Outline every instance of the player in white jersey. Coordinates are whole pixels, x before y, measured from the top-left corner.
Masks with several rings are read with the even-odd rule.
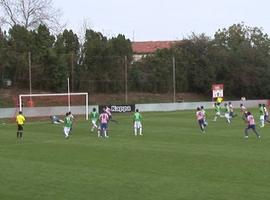
[[[200,108],[198,107],[197,106],[196,118],[198,122],[200,128],[203,134],[205,131],[204,116],[204,115]]]
[[[267,108],[265,104],[262,104],[264,112],[264,121],[270,123],[269,118],[269,114]]]
[[[240,106],[240,110],[242,114],[242,118],[245,122],[246,121],[247,115],[247,109],[241,102]]]
[[[201,105],[200,109],[202,112],[204,116],[204,126],[206,127],[208,124],[206,120],[206,112],[203,105],[202,107]]]
[[[231,118],[233,118],[237,116],[237,114],[234,114],[234,110],[233,106],[231,102],[228,103],[229,109],[229,113]]]
[[[248,130],[251,129],[252,129],[255,134],[256,134],[257,138],[260,138],[260,136],[258,132],[256,131],[255,124],[255,120],[253,116],[250,112],[247,112],[247,119],[246,121],[248,126],[247,127],[246,129],[245,127],[245,138],[248,138]]]
[[[109,120],[109,116],[108,116],[107,112],[103,111],[103,113],[101,113],[99,117],[100,125],[101,136],[105,137],[106,138],[108,137],[107,133],[107,129]]]
[[[231,123],[230,109],[230,108],[228,104],[226,103],[224,104],[225,108],[225,114],[224,115],[226,119],[229,124]]]

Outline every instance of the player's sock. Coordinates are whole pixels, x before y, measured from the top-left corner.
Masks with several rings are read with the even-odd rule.
[[[17,138],[19,138],[19,132],[17,132]]]
[[[104,132],[104,137],[108,137],[107,134],[106,130],[102,131]]]
[[[257,138],[260,138],[260,136],[258,132],[254,129],[253,128],[253,132],[256,134]]]
[[[261,120],[261,127],[264,127],[264,120]]]
[[[23,133],[21,131],[20,133],[20,139],[22,139],[22,137]]]
[[[140,135],[142,135],[142,128],[140,128]]]

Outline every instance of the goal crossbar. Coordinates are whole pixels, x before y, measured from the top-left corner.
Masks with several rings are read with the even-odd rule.
[[[25,97],[38,97],[55,96],[67,96],[68,98],[68,104],[69,112],[71,108],[70,101],[70,96],[81,95],[85,95],[85,101],[86,107],[85,105],[86,118],[88,121],[88,93],[86,92],[82,92],[84,93],[55,93],[39,94],[20,94],[19,97],[19,110],[22,111],[22,98]]]

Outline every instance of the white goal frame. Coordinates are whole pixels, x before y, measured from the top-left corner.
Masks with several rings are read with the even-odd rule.
[[[54,96],[66,96],[68,97],[68,101],[67,103],[69,111],[71,111],[71,107],[70,96],[81,95],[85,95],[85,106],[86,120],[88,120],[88,110],[89,112],[88,105],[89,107],[88,102],[88,93],[86,92],[82,92],[84,93],[56,93],[40,94],[20,94],[19,97],[19,111],[22,111],[22,98],[25,97],[37,97]]]

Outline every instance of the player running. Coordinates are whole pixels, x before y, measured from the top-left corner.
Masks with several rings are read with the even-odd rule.
[[[240,110],[242,114],[242,118],[245,122],[246,121],[247,115],[247,109],[241,102],[240,106]]]
[[[205,131],[204,119],[204,115],[200,108],[198,106],[197,108],[196,117],[202,133],[206,132]]]
[[[221,117],[221,108],[220,103],[214,103],[215,111],[216,113],[214,118],[213,121],[216,121],[218,117]]]
[[[133,120],[134,128],[134,135],[137,136],[137,130],[139,130],[139,134],[140,136],[144,135],[142,133],[142,115],[140,114],[138,109],[136,109],[136,113],[135,111]]]
[[[97,122],[99,118],[99,115],[97,111],[96,112],[96,108],[93,108],[92,112],[91,112],[89,117],[91,121],[92,125],[91,132],[92,132],[96,129],[98,129]]]
[[[258,132],[256,131],[255,124],[255,120],[253,116],[250,112],[247,112],[247,118],[246,122],[247,120],[247,125],[248,125],[246,129],[245,127],[245,134],[244,138],[248,138],[248,130],[251,129],[252,129],[255,134],[256,134],[257,138],[260,138],[260,136]]]
[[[105,112],[105,108],[102,113],[101,113],[99,117],[100,123],[100,132],[98,136],[98,137],[102,136],[106,138],[110,137],[107,134],[107,130],[109,119],[109,117],[106,111]]]
[[[230,108],[228,104],[226,103],[224,104],[225,108],[225,114],[224,115],[226,119],[229,124],[231,123],[230,109]]]
[[[261,122],[260,127],[263,128],[265,124],[264,117],[264,109],[262,104],[258,104],[259,106],[260,119],[259,117],[260,121],[260,124]]]
[[[70,138],[69,137],[70,132],[72,125],[72,120],[71,120],[69,112],[65,114],[67,115],[66,116],[64,120],[64,134],[66,139]]]
[[[75,121],[75,117],[74,116],[71,112],[70,110],[68,113],[68,114],[71,121],[71,125],[70,129],[69,134],[72,134],[73,126],[73,122]]]
[[[204,126],[206,127],[208,124],[206,120],[206,112],[203,105],[202,107],[201,105],[200,109],[202,112],[204,116]]]
[[[233,106],[231,102],[228,103],[229,109],[229,114],[231,118],[233,118],[237,116],[237,114],[234,114],[234,110]]]
[[[270,123],[269,118],[269,114],[267,108],[265,104],[262,104],[264,112],[264,121]]]

